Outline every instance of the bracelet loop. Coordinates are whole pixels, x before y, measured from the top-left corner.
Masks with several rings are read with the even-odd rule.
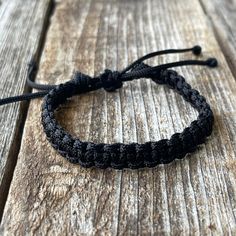
[[[98,78],[93,78],[76,74],[76,79],[58,86],[49,92],[45,97],[42,108],[42,123],[46,134],[49,141],[56,150],[69,161],[75,164],[79,164],[84,167],[90,167],[95,166],[99,168],[104,168],[111,167],[117,169],[129,168],[134,169],[146,167],[153,167],[159,164],[166,164],[171,162],[175,159],[182,159],[188,153],[195,151],[197,146],[205,141],[205,138],[211,134],[213,122],[213,114],[204,97],[200,95],[198,91],[191,88],[184,78],[176,72],[172,70],[161,70],[159,78],[152,77],[153,81],[164,84],[178,92],[186,101],[190,102],[192,106],[198,110],[199,114],[198,119],[192,122],[190,127],[184,129],[182,133],[173,134],[170,139],[165,139],[155,142],[147,142],[143,144],[136,143],[124,144],[121,143],[107,144],[102,143],[98,144],[91,142],[83,142],[78,139],[74,138],[61,127],[55,119],[54,114],[55,109],[68,98],[74,95],[76,91],[82,93],[81,85],[85,91],[94,90],[102,86]],[[105,87],[112,88],[109,80]],[[84,82],[86,77],[86,83]]]

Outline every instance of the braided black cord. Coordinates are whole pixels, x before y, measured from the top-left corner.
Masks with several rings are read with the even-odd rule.
[[[84,167],[90,167],[95,166],[101,168],[111,167],[117,169],[130,168],[134,169],[146,167],[153,167],[159,164],[165,164],[169,163],[175,159],[182,159],[186,154],[194,151],[198,145],[204,143],[206,137],[210,135],[212,131],[213,121],[213,113],[203,96],[201,96],[197,90],[192,89],[190,85],[186,83],[184,78],[172,70],[160,70],[159,75],[152,76],[151,79],[158,84],[166,84],[172,89],[178,92],[185,100],[189,102],[198,110],[199,114],[198,119],[192,122],[190,126],[181,133],[176,133],[169,139],[164,139],[157,142],[147,142],[143,144],[136,143],[126,144],[121,143],[107,144],[102,143],[98,144],[90,142],[84,142],[74,138],[63,129],[56,121],[54,115],[54,110],[68,98],[74,95],[94,90],[101,87],[99,78],[91,78],[80,73],[76,75],[73,80],[58,86],[47,94],[44,100],[42,108],[42,123],[46,134],[49,141],[56,150],[69,161],[76,164],[79,164]],[[142,63],[134,69],[138,71],[142,68],[149,68],[149,66]],[[121,84],[117,83],[117,89]],[[113,86],[112,90],[116,89]]]
[[[60,85],[52,85],[38,84],[32,81],[34,75],[37,69],[35,62],[31,62],[29,68],[27,82],[30,87],[43,91],[41,92],[0,99],[0,105],[18,101],[28,100],[46,95],[42,107],[42,123],[47,137],[49,141],[56,150],[71,163],[78,164],[84,167],[90,167],[95,166],[99,168],[104,168],[111,167],[117,169],[129,168],[134,169],[146,167],[153,167],[159,164],[166,164],[171,162],[175,159],[181,159],[188,153],[195,151],[197,146],[205,142],[206,137],[211,134],[214,120],[212,111],[205,98],[199,94],[199,92],[186,83],[184,78],[172,70],[168,70],[169,67],[173,67],[185,65],[203,65],[211,67],[217,66],[217,59],[211,58],[205,61],[191,60],[175,62],[152,67],[143,63],[143,61],[154,56],[166,53],[172,53],[190,51],[197,55],[201,53],[201,49],[198,45],[192,48],[176,50],[172,49],[148,54],[134,62],[121,72],[106,70],[100,76],[93,78],[87,75],[77,72],[72,80]],[[197,120],[193,121],[189,127],[185,128],[182,133],[176,133],[169,139],[164,139],[157,142],[147,142],[143,144],[135,143],[125,144],[121,143],[107,144],[103,143],[83,142],[78,139],[74,138],[61,127],[55,119],[54,112],[57,108],[69,98],[75,95],[93,91],[102,88],[109,92],[114,91],[122,87],[123,82],[142,78],[150,78],[158,84],[165,84],[178,93],[195,108],[198,110],[199,114]]]

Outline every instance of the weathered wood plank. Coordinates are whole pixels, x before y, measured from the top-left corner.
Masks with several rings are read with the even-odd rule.
[[[58,2],[48,34],[37,80],[43,83],[58,83],[68,80],[75,68],[91,75],[100,73],[104,68],[121,69],[139,56],[156,49],[177,48],[200,44],[204,47],[204,57],[213,56],[218,58],[220,65],[218,69],[198,68],[191,67],[178,69],[194,87],[198,89],[206,96],[213,108],[216,120],[213,134],[205,144],[195,153],[181,161],[177,161],[167,166],[135,171],[129,170],[119,171],[111,170],[85,169],[68,163],[53,150],[47,142],[40,123],[40,99],[31,102],[23,136],[22,144],[1,227],[1,233],[25,235],[27,233],[35,234],[78,235],[112,234],[123,235],[190,235],[222,235],[236,232],[235,210],[236,200],[235,165],[236,144],[235,140],[236,90],[235,82],[217,42],[198,1],[134,1],[82,0],[78,1],[66,0]],[[63,126],[83,140],[91,140],[97,142],[126,142],[155,140],[168,137],[174,132],[180,131],[196,118],[197,113],[177,95],[165,87],[156,85],[147,80],[127,82],[120,91],[109,94],[102,90],[74,98],[60,109],[58,118]],[[193,55],[172,55],[155,59],[155,63],[193,57]],[[183,15],[183,8],[188,14]]]
[[[235,77],[236,77],[236,57],[235,59],[236,51],[236,1],[234,0],[230,0],[220,1],[222,0],[204,1],[200,0],[201,3],[204,9],[206,14],[209,18],[214,28],[216,36],[229,64],[232,71]]]
[[[27,63],[32,55],[37,49],[40,43],[45,21],[47,17],[51,0],[31,1],[33,0],[21,0],[9,1],[5,0],[0,2],[0,74],[1,82],[0,84],[1,98],[22,93],[26,90],[25,87],[27,67]],[[17,153],[19,149],[21,138],[23,122],[26,115],[26,104],[13,104],[4,107],[0,107],[0,189],[0,219],[8,191],[14,168],[17,158]]]

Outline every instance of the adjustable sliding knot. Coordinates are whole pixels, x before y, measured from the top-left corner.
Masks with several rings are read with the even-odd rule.
[[[176,81],[177,77],[176,78],[177,72],[173,70],[168,69],[170,70],[159,70],[154,73],[153,74],[150,78],[156,83],[159,84],[167,84],[170,88],[174,88],[173,87]]]
[[[91,90],[92,84],[91,86],[92,79],[91,77],[78,71],[76,71],[74,76],[73,80],[72,80],[76,86],[77,93],[82,93],[87,92]]]
[[[130,75],[131,73],[134,77],[134,79],[145,78],[151,78],[152,80],[156,80],[160,79],[160,77],[161,69],[155,68],[155,69],[151,66],[148,65],[143,62],[140,62],[132,67]]]
[[[132,67],[131,71],[138,71],[144,69],[149,68],[151,67],[143,62],[141,62],[137,64]]]
[[[112,71],[108,69],[106,69],[99,77],[101,83],[103,88],[108,92],[112,92],[122,87],[122,81],[120,76],[120,72],[116,71]]]

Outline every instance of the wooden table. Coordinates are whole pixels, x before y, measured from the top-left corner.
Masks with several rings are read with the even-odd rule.
[[[198,58],[217,57],[220,66],[215,69],[196,66],[175,69],[185,76],[190,84],[201,91],[212,106],[215,117],[214,133],[196,152],[179,161],[152,169],[118,171],[114,170],[84,169],[79,166],[70,164],[54,151],[47,141],[40,122],[40,110],[42,99],[9,105],[0,107],[0,195],[1,235],[196,235],[236,235],[236,68],[236,0],[191,1],[185,0],[174,1],[145,0],[58,0],[54,3],[50,0],[0,0],[0,85],[1,97],[20,94],[31,90],[26,86],[27,62],[36,50],[40,65],[36,81],[42,83],[54,84],[69,80],[76,69],[91,75],[98,74],[106,68],[121,69],[140,56],[156,50],[171,48],[184,48],[199,44],[203,49],[203,55]],[[197,112],[178,95],[163,86],[158,86],[147,79],[126,83],[118,92],[108,93],[102,90],[79,96],[62,106],[58,115],[61,124],[69,131],[83,140],[90,140],[96,142],[142,142],[164,138],[169,138],[172,133],[181,131],[197,117]],[[196,58],[190,53],[154,58],[151,63],[156,64],[184,59]]]

